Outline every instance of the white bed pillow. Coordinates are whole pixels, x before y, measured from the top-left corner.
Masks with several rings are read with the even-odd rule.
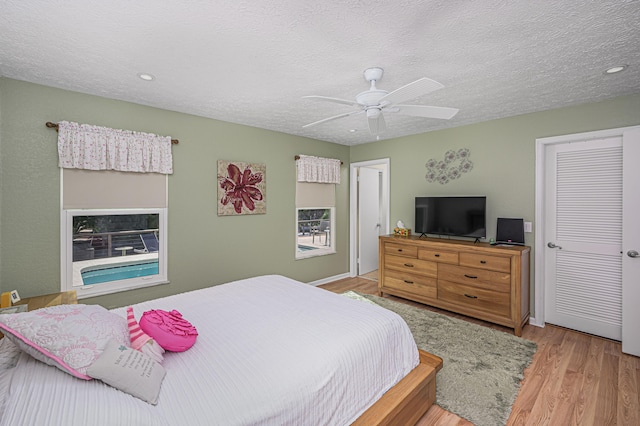
[[[139,351],[110,340],[107,344],[100,358],[91,365],[87,371],[89,376],[100,380],[113,387],[154,405],[157,403],[161,385],[166,373],[165,368],[147,355]]]
[[[23,313],[0,315],[0,331],[23,351],[40,361],[53,366],[80,379],[92,380],[86,373],[88,367],[99,358],[110,338],[125,346],[130,346],[129,334],[126,320],[98,305],[71,304],[50,307]]]

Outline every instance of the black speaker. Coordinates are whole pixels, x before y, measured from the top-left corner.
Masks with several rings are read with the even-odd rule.
[[[496,239],[496,243],[501,244],[507,244],[524,245],[524,222],[522,218],[497,218]]]

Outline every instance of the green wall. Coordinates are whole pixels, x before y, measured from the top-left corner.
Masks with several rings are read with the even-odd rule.
[[[83,300],[84,303],[99,303],[110,308],[262,274],[282,274],[306,283],[345,273],[349,270],[348,147],[174,112],[7,79],[0,78],[0,232],[0,291],[17,289],[23,298],[60,291],[60,190],[60,174],[57,162],[56,132],[45,127],[45,122],[71,121],[169,135],[181,142],[173,147],[174,174],[169,177],[169,284]],[[297,153],[342,159],[344,163],[342,183],[336,189],[336,254],[294,261],[295,232],[295,157]],[[267,170],[267,215],[217,217],[216,169],[218,159],[265,163]]]
[[[432,195],[487,195],[487,240],[495,235],[496,218],[501,217],[521,217],[533,223],[533,233],[525,235],[525,242],[535,250],[535,140],[539,138],[636,125],[640,124],[640,93],[607,101],[551,110],[401,138],[351,147],[351,163],[381,158],[390,158],[390,221],[393,226],[401,218],[407,226],[413,228],[414,218],[414,197]],[[424,164],[431,158],[442,160],[447,150],[469,148],[474,168],[459,178],[446,184],[428,183],[425,178],[427,170]],[[533,302],[534,254],[532,250],[531,290]]]
[[[413,226],[413,197],[420,195],[488,195],[488,237],[495,235],[496,217],[521,217],[533,222],[535,205],[535,138],[640,124],[640,94],[602,102],[552,110],[406,137],[349,147],[93,96],[8,79],[0,78],[0,291],[17,289],[23,297],[56,292],[60,289],[59,198],[59,170],[57,166],[56,132],[45,127],[44,122],[65,120],[170,135],[181,143],[173,148],[175,173],[169,177],[169,274],[171,284],[83,300],[87,303],[100,303],[107,307],[118,306],[262,274],[284,274],[305,283],[349,272],[349,224],[348,163],[390,157],[391,204],[389,221],[393,225],[400,219]],[[294,257],[294,228],[295,164],[293,158],[297,153],[338,158],[343,161],[343,183],[337,186],[337,254],[296,261]],[[267,215],[218,217],[216,207],[216,162],[220,159],[267,163]],[[431,158],[442,159],[448,149],[470,148],[473,170],[448,184],[426,183],[424,163]],[[534,245],[534,234],[526,234],[526,244]]]

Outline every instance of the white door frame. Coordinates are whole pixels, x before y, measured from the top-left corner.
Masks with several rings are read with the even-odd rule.
[[[350,270],[349,274],[352,278],[357,275],[357,252],[358,242],[357,215],[358,190],[357,173],[358,167],[366,167],[383,165],[382,172],[382,182],[383,188],[380,202],[384,205],[386,221],[381,224],[382,234],[389,234],[390,194],[390,158],[383,158],[383,159],[364,161],[350,164]]]
[[[536,139],[535,216],[536,227],[535,240],[535,281],[534,285],[535,297],[535,302],[534,317],[530,318],[530,323],[537,326],[544,327],[545,323],[545,284],[544,280],[545,250],[546,243],[545,238],[545,207],[544,202],[545,190],[545,149],[547,145],[569,143],[573,141],[581,141],[613,137],[622,137],[624,132],[640,126],[625,127],[589,132],[542,138]]]

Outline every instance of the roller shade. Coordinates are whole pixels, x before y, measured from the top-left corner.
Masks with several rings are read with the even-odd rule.
[[[154,173],[137,173],[113,171],[96,171],[76,169],[62,169],[62,203],[63,209],[85,209],[148,208],[166,208],[168,204],[167,197],[167,175]]]
[[[333,184],[314,183],[304,182],[296,182],[296,208],[303,208],[326,207],[335,207],[335,185]]]

